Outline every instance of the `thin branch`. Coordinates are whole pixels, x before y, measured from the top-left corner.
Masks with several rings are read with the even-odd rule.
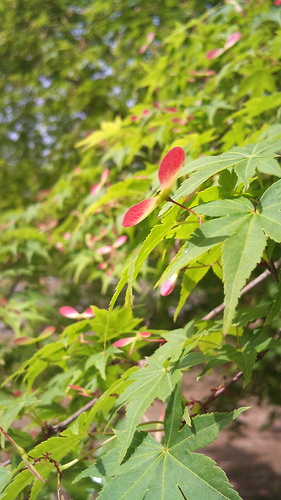
[[[63,421],[58,423],[58,424],[51,426],[48,427],[49,430],[54,433],[60,432],[64,430],[75,420],[85,411],[89,409],[95,404],[98,399],[97,397],[90,401],[77,411],[69,417]]]
[[[0,464],[0,466],[5,467],[11,464],[11,459],[9,459],[5,461]]]
[[[240,371],[232,378],[228,384],[224,385],[211,395],[204,403],[200,404],[201,407],[204,411],[208,406],[211,402],[212,402],[218,397],[225,392],[227,392],[229,387],[233,385],[235,383],[242,377],[243,373],[244,372]]]
[[[209,404],[222,394],[224,393],[228,393],[228,391],[229,387],[238,381],[243,375],[243,371],[240,371],[232,378],[228,384],[224,384],[217,389],[213,394],[208,397],[204,403],[198,402],[200,403],[200,407],[204,410],[206,410]],[[270,349],[267,349],[263,351],[258,353],[257,361],[258,360],[262,360],[269,350]],[[280,331],[276,334],[275,339],[280,339],[281,335],[281,328]],[[230,364],[232,363],[231,361]]]
[[[273,274],[274,275],[273,271],[266,270],[266,271],[256,278],[250,282],[241,290],[240,297],[246,293],[260,283],[269,276]],[[216,307],[205,316],[201,319],[206,320],[207,320],[211,319],[224,310],[225,306],[225,304],[223,303]],[[276,273],[279,268],[281,264],[281,259],[278,260],[278,261],[274,263],[274,268],[276,269]]]

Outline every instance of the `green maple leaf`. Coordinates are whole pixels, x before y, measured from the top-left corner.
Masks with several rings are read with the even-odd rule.
[[[252,216],[248,217],[235,233],[226,240],[224,244],[222,258],[224,287],[225,293],[224,331],[227,332],[231,325],[235,312],[241,290],[250,274],[262,257],[262,253],[266,245],[266,238],[255,213]]]
[[[194,326],[193,322],[186,325],[185,329],[172,330],[171,332],[165,333],[161,335],[166,341],[162,346],[155,351],[152,357],[163,363],[169,358],[171,362],[176,362],[180,357],[183,349],[188,338],[191,338],[192,336]]]
[[[279,181],[270,186],[265,192],[261,198],[259,203],[257,207],[257,216],[259,220],[267,235],[271,237],[274,241],[281,242],[281,179]]]
[[[234,166],[237,174],[246,186],[249,184],[249,179],[255,174],[255,170],[261,166],[260,170],[263,172],[266,170],[265,163],[268,159],[271,163],[276,153],[280,149],[281,143],[280,139],[273,141],[265,141],[246,145],[245,148],[237,147],[227,152],[217,156],[202,157],[190,162],[181,170],[180,177],[188,174],[190,177],[182,183],[182,184],[173,196],[176,201],[187,196],[191,193],[208,179],[217,173],[222,171],[230,167]],[[269,172],[272,172],[272,163],[269,164]]]
[[[181,500],[186,497],[195,500],[207,499],[212,500],[240,500],[239,494],[232,489],[224,472],[209,458],[201,454],[193,453],[193,451],[203,447],[215,440],[219,432],[235,418],[247,408],[242,408],[228,414],[224,413],[215,413],[193,417],[191,428],[187,425],[180,429],[183,408],[182,407],[180,386],[177,386],[171,395],[169,399],[164,422],[165,442],[163,446],[152,437],[143,432],[136,432],[127,454],[128,459],[120,466],[118,462],[119,447],[111,451],[100,460],[77,477],[76,481],[88,476],[102,477],[107,479],[107,484],[98,497],[102,500],[130,500],[134,499],[141,500]],[[123,433],[118,434],[118,439],[123,440]]]
[[[166,269],[157,284],[162,284],[174,274],[194,260],[194,264],[208,250],[223,242],[222,260],[223,276],[225,295],[224,332],[227,332],[231,325],[241,290],[253,270],[262,257],[262,253],[266,245],[266,234],[277,242],[281,241],[281,180],[269,187],[261,198],[256,210],[251,202],[243,197],[235,199],[222,199],[209,202],[194,208],[194,212],[218,218],[206,222],[202,227],[197,228],[180,250],[176,257]],[[265,146],[260,143],[243,148],[237,148],[230,156],[241,155],[240,165],[243,165],[245,177],[251,175],[252,161],[256,158],[260,159],[269,155],[277,148],[277,141],[272,141]],[[245,150],[248,155],[248,159],[245,158]]]
[[[215,263],[219,260],[221,253],[221,246],[219,245],[211,249],[202,256],[199,261],[195,261],[194,265],[190,264],[190,268],[191,269],[187,268],[184,274],[181,286],[181,290],[180,299],[174,316],[175,321],[181,309],[184,305],[189,295],[194,288],[206,274],[213,265]]]
[[[238,366],[241,371],[243,371],[244,380],[243,387],[245,387],[250,382],[251,378],[252,370],[256,361],[257,355],[257,350],[252,347],[253,346],[248,347],[236,348],[229,345],[225,345],[223,350],[227,355],[230,361],[234,361]]]
[[[254,176],[256,168],[259,170],[260,163],[262,166],[261,170],[264,171],[264,163],[266,159],[271,160],[275,155],[274,153],[279,150],[281,145],[279,139],[274,141],[269,141],[246,145],[244,148],[238,147],[227,153],[224,155],[229,158],[233,158],[235,161],[235,169],[237,174],[242,180],[246,186],[249,184],[250,178]]]
[[[131,374],[128,379],[134,380],[132,384],[128,386],[118,399],[116,403],[115,412],[126,403],[128,403],[126,414],[126,429],[123,436],[120,454],[120,461],[122,462],[130,446],[134,434],[141,417],[157,397],[165,402],[182,376],[182,371],[204,362],[204,357],[201,353],[195,352],[189,352],[198,342],[197,338],[192,343],[192,339],[188,339],[188,334],[191,333],[193,325],[191,323],[185,334],[181,330],[175,331],[176,339],[181,344],[178,350],[173,341],[171,342],[168,334],[165,335],[168,339],[167,343],[160,347],[156,352],[154,356],[147,359],[148,366]],[[170,364],[166,368],[166,363],[162,362],[168,358],[170,359]]]
[[[190,239],[184,244],[174,259],[164,272],[156,285],[161,285],[175,273],[192,261],[203,255],[206,252],[213,247],[221,243],[235,231],[249,216],[249,208],[246,210],[236,214],[208,221],[200,227],[192,234]]]
[[[126,433],[124,433],[123,443],[121,448],[120,457],[121,462],[124,457],[130,444],[136,428],[139,422],[141,417],[154,400],[157,397],[165,401],[170,394],[181,377],[181,371],[165,368],[162,363],[154,359],[150,358],[147,360],[150,365],[134,373],[129,377],[135,380],[121,395],[117,401],[117,406],[120,407],[127,402],[129,402],[127,407],[126,418]]]

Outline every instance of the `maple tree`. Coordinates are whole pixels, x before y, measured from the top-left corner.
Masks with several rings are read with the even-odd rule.
[[[280,350],[281,136],[281,91],[280,86],[281,6],[274,1],[176,2],[77,2],[43,6],[36,1],[21,6],[26,29],[16,31],[21,19],[15,3],[6,13],[4,45],[6,68],[2,97],[6,117],[1,122],[5,168],[0,175],[2,180],[0,317],[8,333],[8,342],[1,341],[0,431],[3,461],[0,470],[0,488],[2,500],[62,498],[67,495],[74,499],[182,499],[240,499],[223,472],[208,456],[195,452],[213,442],[221,431],[248,408],[240,407],[241,397],[256,390],[280,404],[278,385],[278,354]],[[184,391],[184,374],[198,369],[202,378],[213,369],[223,381],[199,402]],[[163,414],[156,422],[144,419],[147,410],[157,398],[162,402]],[[269,364],[276,372],[274,382],[265,376]],[[227,389],[235,385],[240,386],[234,398]],[[24,415],[29,421],[26,427],[16,425]],[[9,70],[14,75],[8,84]]]

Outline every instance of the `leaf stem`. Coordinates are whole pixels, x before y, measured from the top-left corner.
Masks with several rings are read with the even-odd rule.
[[[113,440],[116,439],[117,436],[115,434],[109,438],[103,442],[103,443],[96,447],[89,450],[85,453],[77,458],[63,465],[60,466],[61,470],[64,470],[69,468],[74,465],[78,462],[83,459],[90,454],[96,451]]]
[[[174,200],[169,196],[167,199],[167,201],[172,203],[182,208],[183,208],[188,211],[193,215],[197,217],[197,218],[201,220],[201,217],[191,209],[181,204]]]

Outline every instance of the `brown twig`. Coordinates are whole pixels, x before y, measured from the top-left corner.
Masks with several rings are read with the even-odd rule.
[[[89,409],[95,404],[98,399],[97,397],[87,403],[73,414],[69,417],[63,421],[58,423],[58,424],[51,426],[49,426],[50,432],[55,433],[60,432],[64,430],[75,420],[85,411]]]
[[[33,465],[35,465],[39,463],[43,460],[46,462],[47,461],[53,465],[57,471],[58,475],[57,494],[57,496],[58,500],[62,500],[64,498],[60,494],[61,481],[62,473],[60,467],[60,463],[58,462],[54,459],[49,456],[53,454],[50,452],[46,452],[43,456],[36,458],[30,455],[28,455],[29,458],[33,460]]]
[[[209,404],[222,394],[228,391],[228,388],[235,383],[242,377],[243,373],[244,372],[240,371],[232,378],[228,384],[224,385],[212,394],[209,397],[204,403],[200,403],[201,408],[204,410],[206,410]]]
[[[241,290],[240,297],[246,293],[260,283],[269,276],[273,274],[274,275],[278,270],[281,264],[281,259],[278,260],[278,261],[274,263],[275,273],[271,271],[267,270],[259,276],[250,282]],[[211,319],[224,310],[225,306],[225,304],[223,303],[216,307],[201,319],[206,320],[207,320]]]
[[[5,467],[11,464],[11,459],[9,459],[5,461],[0,464],[0,466]]]
[[[224,384],[222,385],[213,392],[213,394],[208,397],[204,403],[199,402],[200,404],[201,409],[205,410],[206,411],[209,404],[222,394],[224,393],[228,393],[228,391],[229,387],[238,381],[243,375],[243,371],[239,371],[228,383],[229,384]],[[262,352],[258,353],[258,357],[257,358],[258,360],[262,360],[269,350],[270,349],[267,349]],[[276,339],[280,339],[281,335],[281,328],[280,331],[275,337]]]

